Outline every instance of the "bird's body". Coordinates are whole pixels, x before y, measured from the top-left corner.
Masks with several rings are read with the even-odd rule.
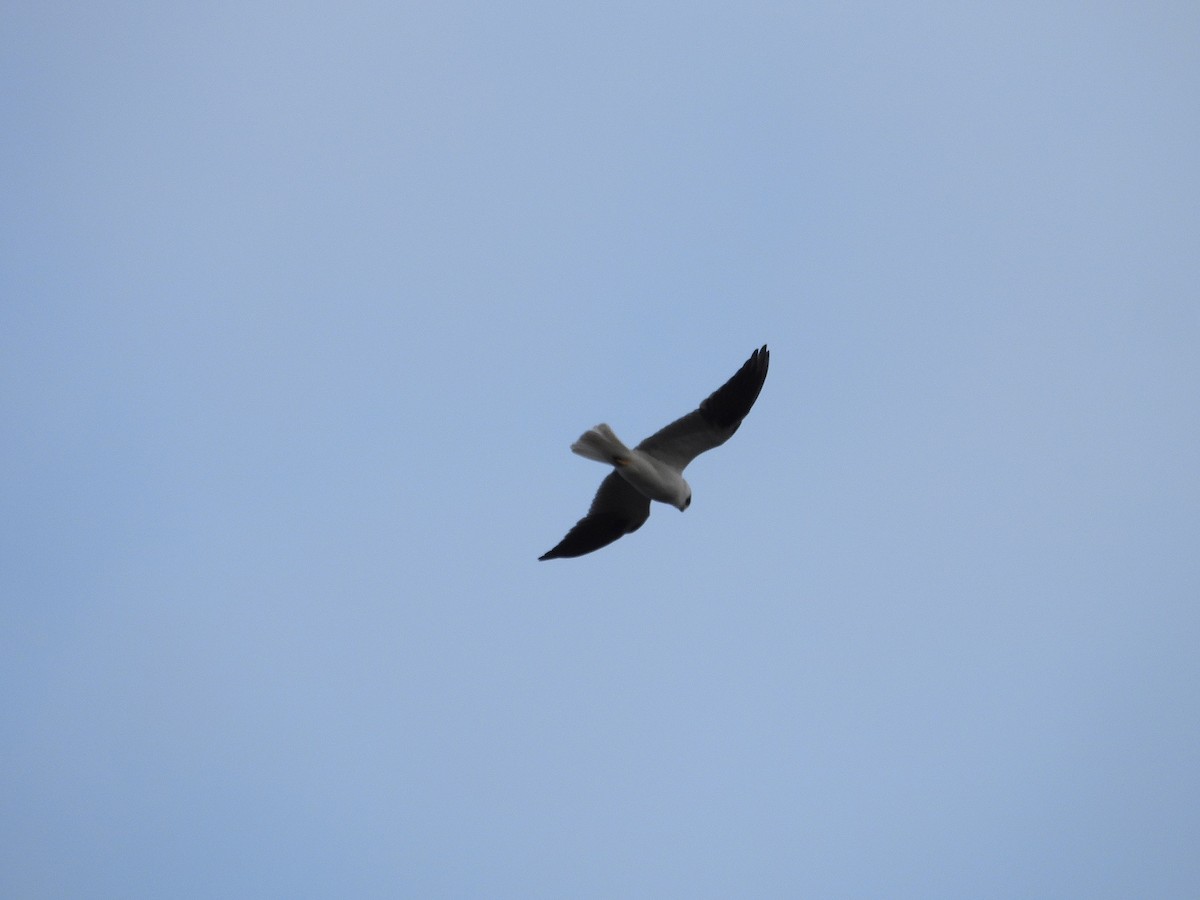
[[[606,423],[586,431],[570,448],[579,455],[615,467],[602,482],[588,512],[553,549],[539,559],[581,556],[600,548],[641,527],[649,516],[651,499],[664,502],[684,511],[690,504],[693,492],[681,473],[694,457],[725,442],[735,433],[760,393],[767,373],[769,354],[765,345],[754,352],[738,372],[693,411],[655,433],[632,449],[625,446]]]
[[[647,498],[670,504],[682,510],[690,503],[691,490],[680,471],[639,449],[630,450],[619,440],[608,424],[601,424],[590,430],[571,446],[572,451],[581,456],[614,466],[617,473]]]

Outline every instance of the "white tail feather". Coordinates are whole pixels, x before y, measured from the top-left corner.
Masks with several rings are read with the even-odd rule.
[[[600,424],[584,433],[571,447],[572,451],[581,456],[606,464],[615,465],[630,458],[631,452],[616,436],[607,424]]]

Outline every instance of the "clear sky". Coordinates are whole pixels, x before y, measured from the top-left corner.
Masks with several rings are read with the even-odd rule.
[[[1195,898],[1200,892],[1200,14],[1196,3],[358,2],[17,2],[0,13],[0,415],[0,678],[0,894],[7,897],[484,897]],[[568,452],[581,430],[604,420],[631,443],[693,407],[768,342],[771,376],[738,436],[688,469],[695,500],[685,514],[658,504],[643,530],[583,559],[536,562],[584,512],[604,469]]]

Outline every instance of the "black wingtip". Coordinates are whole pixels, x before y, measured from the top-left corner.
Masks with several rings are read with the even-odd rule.
[[[624,535],[640,527],[644,519],[633,522],[626,516],[608,513],[590,514],[579,521],[556,546],[539,558],[539,561],[557,558],[573,558],[588,554],[609,545]],[[621,485],[627,484],[621,479]]]
[[[725,384],[706,399],[700,406],[700,413],[714,426],[720,428],[733,428],[747,415],[757,399],[765,381],[769,365],[769,350],[765,343],[761,348],[756,349],[738,371]]]

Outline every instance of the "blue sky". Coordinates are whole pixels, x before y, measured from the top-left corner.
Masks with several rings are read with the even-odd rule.
[[[0,894],[24,897],[1193,897],[1200,893],[1200,553],[1200,165],[1200,12],[1190,4],[249,3],[9,3],[2,15],[0,334],[3,801],[0,805]],[[762,397],[734,441],[688,468],[695,500],[685,515],[659,505],[642,531],[584,559],[536,562],[583,513],[604,470],[567,450],[582,429],[604,420],[632,442],[693,407],[765,342],[773,363]]]

